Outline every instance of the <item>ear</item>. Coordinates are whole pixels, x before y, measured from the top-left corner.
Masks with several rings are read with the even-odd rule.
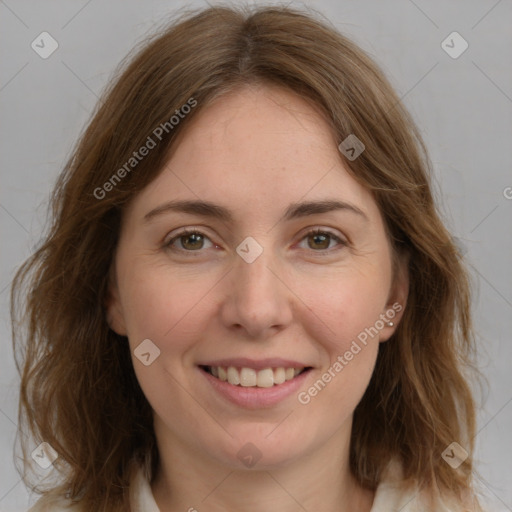
[[[115,268],[113,263],[109,272],[109,283],[105,299],[106,318],[108,324],[113,331],[122,336],[126,336],[127,334],[125,319],[121,304]]]
[[[396,330],[398,325],[402,318],[406,307],[409,290],[409,253],[400,253],[396,258],[394,273],[394,278],[388,298],[385,310],[381,316],[385,323],[384,327],[380,333],[379,341],[383,342],[388,340]],[[387,323],[393,323],[392,326]]]

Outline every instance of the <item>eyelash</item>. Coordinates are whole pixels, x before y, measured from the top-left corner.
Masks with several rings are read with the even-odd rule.
[[[200,235],[211,241],[207,235],[195,229],[185,229],[164,244],[164,248],[172,251],[184,253],[198,253],[198,255],[203,252],[201,249],[194,251],[172,247],[173,243],[183,237],[194,235]],[[348,246],[348,242],[342,239],[329,230],[316,228],[309,231],[301,238],[301,241],[315,235],[326,235],[338,243],[341,248]],[[334,250],[338,250],[340,249],[332,249],[318,250],[308,249],[312,252],[319,256],[326,255]]]

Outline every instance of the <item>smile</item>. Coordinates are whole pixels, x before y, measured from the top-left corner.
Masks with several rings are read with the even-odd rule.
[[[308,367],[297,368],[289,367],[266,368],[258,370],[248,367],[243,367],[239,368],[232,366],[227,367],[219,366],[200,366],[201,369],[221,381],[226,382],[234,386],[248,387],[269,388],[280,385],[293,379],[304,372],[310,368]]]

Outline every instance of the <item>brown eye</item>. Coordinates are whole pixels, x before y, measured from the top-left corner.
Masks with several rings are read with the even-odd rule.
[[[329,234],[318,233],[320,234],[312,234],[308,236],[308,241],[311,243],[308,243],[309,247],[313,249],[328,249],[330,244],[331,238]]]
[[[188,250],[192,250],[201,249],[204,243],[203,235],[197,233],[193,233],[189,235],[184,235],[180,237],[180,241],[183,247]]]
[[[307,239],[307,248],[317,252],[326,251],[333,248],[332,242],[336,242],[338,246],[346,246],[347,243],[329,231],[315,230],[310,232],[305,235],[304,239]]]
[[[184,231],[180,234],[179,234],[171,239],[169,241],[166,245],[167,248],[178,251],[187,252],[195,252],[199,251],[205,247],[205,242],[209,241],[208,237],[197,231]],[[213,245],[210,240],[210,245],[214,246]]]

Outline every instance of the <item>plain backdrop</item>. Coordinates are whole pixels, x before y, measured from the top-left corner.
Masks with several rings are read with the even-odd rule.
[[[417,122],[428,147],[434,167],[442,215],[467,260],[475,283],[474,313],[480,347],[480,364],[489,384],[478,397],[480,407],[475,457],[479,473],[478,483],[494,511],[512,511],[512,374],[509,367],[512,360],[512,139],[512,2],[508,0],[432,0],[347,1],[321,0],[292,6],[317,8],[332,23],[366,50],[382,67]],[[15,438],[19,379],[13,361],[9,315],[9,287],[14,271],[39,242],[45,221],[48,196],[57,176],[115,67],[134,45],[178,9],[185,6],[206,7],[207,3],[155,0],[76,1],[0,0],[1,71],[0,75],[1,141],[0,229],[1,233],[0,300],[1,323],[0,392],[0,512],[23,511],[37,498],[28,493],[14,467],[13,443]],[[30,45],[45,30],[58,42],[58,49],[44,60]],[[465,45],[469,47],[454,59]]]

